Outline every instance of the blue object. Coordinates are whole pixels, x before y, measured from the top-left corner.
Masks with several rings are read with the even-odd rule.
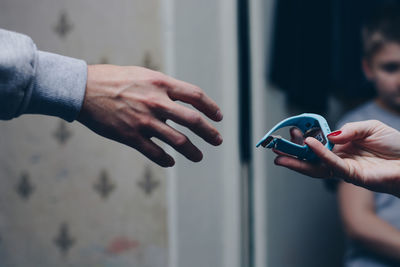
[[[330,150],[332,150],[334,144],[328,140],[327,136],[331,131],[325,118],[317,114],[309,113],[303,113],[301,115],[290,117],[278,123],[257,143],[257,147],[261,146],[268,148],[274,148],[280,151],[298,157],[296,158],[313,161],[318,159],[314,152],[310,149],[308,145],[302,145],[296,144],[279,136],[271,135],[276,131],[284,127],[291,126],[296,127],[303,132],[303,137],[314,137]]]

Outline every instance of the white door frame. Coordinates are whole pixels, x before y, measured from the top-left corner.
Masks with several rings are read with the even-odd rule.
[[[251,49],[252,75],[252,117],[253,121],[252,126],[252,138],[255,142],[259,140],[260,134],[265,132],[268,128],[267,121],[274,121],[268,111],[268,104],[272,101],[270,92],[266,82],[266,77],[269,59],[268,57],[271,37],[275,0],[250,0]],[[268,153],[261,152],[253,146],[253,171],[254,197],[253,201],[254,205],[254,241],[254,257],[255,267],[263,267],[267,266],[268,253],[267,240],[267,210],[266,206],[267,172],[267,162],[272,159],[267,157]]]
[[[240,168],[238,152],[238,140],[237,57],[236,1],[228,0],[162,0],[162,18],[164,37],[164,49],[166,73],[189,82],[195,83],[203,88],[207,94],[211,95],[221,107],[225,116],[222,123],[216,125],[223,135],[224,143],[218,150],[204,144],[205,160],[209,165],[194,165],[178,157],[177,166],[168,170],[169,262],[170,267],[222,266],[239,267],[241,262],[240,203]],[[201,72],[211,70],[211,73],[218,73],[218,78],[210,82]],[[209,215],[213,215],[197,227],[193,222]],[[203,177],[201,172],[215,174],[215,183],[207,177]],[[196,215],[191,212],[191,208],[196,209]],[[209,36],[214,40],[203,40]],[[208,53],[212,53],[214,57],[207,57]],[[196,186],[198,191],[190,193]],[[201,65],[206,66],[207,70],[201,69]],[[203,32],[203,24],[207,31]],[[220,162],[217,166],[212,162]],[[187,50],[190,45],[191,53]],[[208,166],[213,169],[210,173]],[[207,46],[208,52],[203,46]]]

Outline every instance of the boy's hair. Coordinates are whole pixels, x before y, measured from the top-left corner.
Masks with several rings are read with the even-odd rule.
[[[362,31],[362,36],[364,57],[367,59],[371,59],[372,56],[382,48],[382,46],[390,42],[400,43],[400,5],[392,3],[381,6],[375,10],[371,16],[367,20],[364,24]]]

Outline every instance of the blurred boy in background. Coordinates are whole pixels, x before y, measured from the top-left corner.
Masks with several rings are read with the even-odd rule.
[[[348,239],[345,257],[345,266],[353,267],[360,266],[366,267],[375,266],[400,266],[400,199],[389,194],[375,193],[349,183],[340,182],[338,189],[338,198],[341,214]],[[348,122],[377,119],[400,131],[400,5],[390,5],[382,7],[373,14],[364,26],[362,32],[363,36],[364,57],[362,63],[364,72],[368,80],[375,86],[377,97],[373,100],[357,108],[345,115],[339,123],[338,128]]]

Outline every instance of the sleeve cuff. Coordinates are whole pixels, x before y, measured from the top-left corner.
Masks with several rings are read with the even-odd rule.
[[[77,117],[81,109],[85,93],[87,78],[87,65],[85,61],[46,52],[38,51],[36,61],[36,71],[30,100],[27,108],[24,113],[49,115],[59,117],[70,122],[74,121]]]

